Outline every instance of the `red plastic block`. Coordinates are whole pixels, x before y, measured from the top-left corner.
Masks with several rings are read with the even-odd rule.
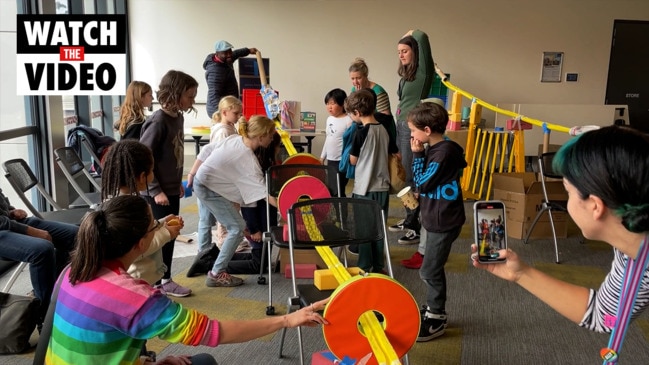
[[[446,127],[446,130],[455,131],[461,130],[461,122],[457,121],[458,122],[450,120],[449,120]]]
[[[509,130],[519,130],[517,129],[525,130],[529,130],[533,128],[532,124],[526,122],[520,121],[520,128],[519,126],[515,124],[515,120],[513,119],[508,119],[506,122],[506,129]]]
[[[314,276],[314,271],[317,270],[317,266],[314,264],[295,264],[295,270],[296,278],[307,279],[312,279]],[[291,278],[292,276],[290,264],[286,264],[284,272],[286,278]]]

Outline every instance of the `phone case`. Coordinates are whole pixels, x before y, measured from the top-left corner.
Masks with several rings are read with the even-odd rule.
[[[498,251],[507,248],[507,241],[505,205],[502,201],[492,200],[488,201],[477,201],[474,205],[474,235],[475,241],[478,246],[478,261],[482,263],[502,263],[507,260],[498,257]]]

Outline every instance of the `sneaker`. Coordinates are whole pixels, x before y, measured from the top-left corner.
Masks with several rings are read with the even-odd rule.
[[[412,255],[413,256],[409,259],[405,259],[401,261],[402,265],[406,268],[411,269],[417,269],[421,268],[423,261],[424,256],[422,255],[417,251]]]
[[[243,284],[244,280],[240,278],[232,276],[225,271],[215,275],[209,270],[206,280],[206,286],[211,287],[230,287],[239,286]]]
[[[388,230],[391,232],[398,232],[403,230],[404,229],[404,225],[405,219],[402,219],[395,224],[388,227]]]
[[[447,316],[442,314],[434,314],[427,312],[423,316],[419,333],[417,338],[417,342],[426,342],[443,335],[447,326]]]
[[[172,280],[163,284],[156,285],[155,288],[159,289],[162,293],[168,296],[180,297],[184,297],[189,296],[192,292],[192,290],[184,287],[176,283]]]
[[[418,234],[413,230],[408,230],[404,236],[398,239],[398,243],[404,245],[418,244],[420,241],[420,235]]]

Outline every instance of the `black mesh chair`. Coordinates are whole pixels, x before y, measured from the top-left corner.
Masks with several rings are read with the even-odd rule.
[[[301,164],[273,165],[266,171],[266,181],[268,196],[278,197],[282,188],[291,179],[297,176],[307,175],[317,178],[325,184],[331,196],[334,197],[340,196],[338,178],[338,166]],[[272,302],[272,253],[271,247],[276,246],[280,248],[288,248],[288,243],[283,237],[283,225],[271,226],[269,224],[264,235],[262,253],[262,257],[267,256],[268,263],[267,267],[269,291],[268,305],[266,309],[266,315],[272,315],[276,312]],[[258,280],[258,284],[265,284],[267,280],[263,277],[264,265],[260,265],[262,266]],[[271,222],[270,216],[271,212],[269,208],[267,211],[267,222]]]
[[[64,147],[54,150],[57,162],[67,179],[79,196],[80,197],[70,204],[71,207],[95,206],[101,202],[101,188],[99,184],[86,168],[76,151],[71,147]],[[89,189],[84,189],[81,185],[79,179],[87,183]],[[95,191],[90,191],[91,187]]]
[[[297,284],[293,251],[298,249],[313,248],[317,246],[342,247],[352,244],[367,244],[371,242],[383,241],[386,267],[390,277],[393,277],[389,248],[385,224],[385,216],[379,204],[372,200],[352,198],[325,198],[298,202],[292,205],[288,213],[288,229],[289,233],[288,246],[290,257],[292,288],[292,296],[288,298],[288,313],[293,312],[312,303],[329,297],[334,290],[319,291],[312,282]],[[304,361],[301,329],[297,327],[301,365]],[[282,333],[279,355],[281,359],[286,331],[286,327]]]
[[[46,220],[75,224],[80,223],[88,208],[68,209],[63,209],[46,190],[42,184],[36,179],[35,175],[25,160],[21,159],[12,159],[3,163],[3,168],[6,173],[6,177],[12,187],[23,203],[29,210],[33,216]],[[52,211],[41,211],[37,210],[27,197],[26,193],[31,191],[34,187],[38,193],[51,207]],[[8,292],[23,270],[28,264],[22,261],[13,272],[10,278],[3,289],[4,292]]]
[[[539,167],[539,173],[541,180],[543,192],[543,200],[541,206],[541,208],[536,215],[529,228],[523,241],[527,245],[530,236],[533,231],[535,226],[542,216],[547,212],[549,218],[555,250],[555,263],[560,263],[559,257],[558,244],[554,221],[553,212],[563,212],[567,214],[567,201],[550,201],[548,194],[548,190],[546,185],[547,179],[561,179],[562,177],[555,172],[552,167],[552,161],[557,152],[547,152],[539,155],[538,161]]]
[[[6,177],[10,184],[21,200],[33,215],[42,219],[68,223],[74,224],[78,224],[88,210],[88,208],[63,209],[46,190],[42,184],[37,179],[35,175],[25,160],[21,159],[12,159],[3,163],[3,168],[6,173]],[[37,210],[25,194],[31,192],[34,187],[38,193],[49,205],[48,210],[41,211]]]

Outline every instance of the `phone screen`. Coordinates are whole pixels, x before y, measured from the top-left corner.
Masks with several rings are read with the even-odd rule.
[[[499,250],[507,248],[507,236],[505,222],[505,206],[503,202],[499,201],[479,201],[474,204],[474,235],[476,243],[478,246],[478,261],[484,263],[501,263],[506,260],[498,257],[497,253]]]

